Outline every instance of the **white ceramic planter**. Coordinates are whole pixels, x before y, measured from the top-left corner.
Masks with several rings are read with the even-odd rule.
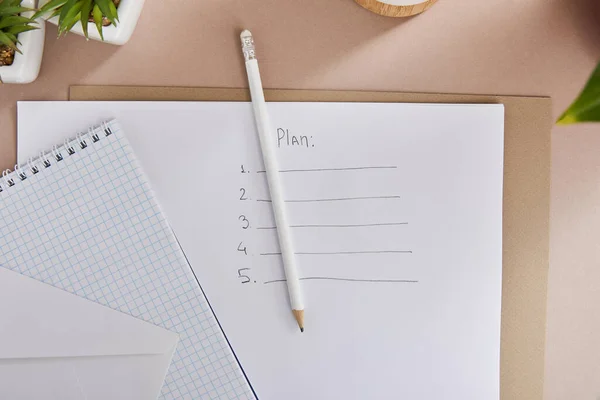
[[[119,45],[125,44],[130,38],[136,26],[144,4],[144,0],[121,0],[118,8],[119,22],[116,27],[112,25],[103,27],[104,42]],[[88,35],[90,39],[102,41],[100,36],[94,23],[91,21],[88,25]],[[83,36],[83,31],[80,21],[69,31]],[[50,23],[58,25],[58,16],[48,20]],[[40,0],[40,7],[42,6],[50,0]]]
[[[16,53],[13,64],[9,66],[0,66],[0,80],[4,83],[29,83],[35,80],[39,74],[44,47],[45,25],[42,21],[38,21],[38,29],[22,33],[18,35],[18,40],[22,43],[18,46],[22,53]],[[35,8],[35,0],[23,0],[21,4],[25,7],[31,8]],[[25,16],[31,16],[33,12],[22,14]]]

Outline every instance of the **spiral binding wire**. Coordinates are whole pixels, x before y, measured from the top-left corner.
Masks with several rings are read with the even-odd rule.
[[[0,177],[0,193],[5,191],[30,177],[39,173],[43,170],[49,168],[54,164],[63,161],[65,157],[71,156],[89,147],[90,143],[93,144],[101,140],[102,137],[107,137],[113,134],[112,130],[108,123],[104,122],[98,127],[90,127],[87,133],[83,134],[78,134],[73,138],[66,139],[61,146],[54,146],[50,152],[41,152],[37,158],[31,158],[25,163],[21,165],[17,164],[12,171],[7,169],[2,172],[2,177]]]

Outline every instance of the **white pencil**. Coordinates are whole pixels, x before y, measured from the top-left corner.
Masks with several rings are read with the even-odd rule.
[[[275,138],[271,129],[260,76],[259,69],[255,54],[254,42],[251,34],[247,29],[241,33],[242,49],[244,56],[255,119],[260,141],[266,174],[273,208],[288,290],[292,311],[301,331],[304,332],[304,307],[299,278],[296,266],[289,225],[287,221],[278,165],[275,153]]]

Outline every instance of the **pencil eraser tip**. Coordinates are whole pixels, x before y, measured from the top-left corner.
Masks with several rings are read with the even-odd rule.
[[[245,30],[241,32],[240,36],[242,39],[247,37],[251,37],[252,35],[250,31],[249,30]]]

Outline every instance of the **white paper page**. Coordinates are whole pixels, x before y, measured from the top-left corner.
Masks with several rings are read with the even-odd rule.
[[[25,102],[19,104],[19,160],[24,161],[71,131],[111,118],[119,119],[244,369],[260,399],[400,398],[491,399],[499,397],[503,132],[503,107],[499,105],[450,105],[277,103],[269,105],[274,130],[273,141],[281,137],[278,155],[293,236],[305,294],[306,332],[301,335],[290,313],[281,263],[271,216],[264,173],[249,103],[198,103],[68,102],[59,103]]]
[[[0,361],[0,398],[8,399],[81,400],[145,400],[158,398],[165,375],[168,364],[162,369],[158,368],[165,356],[157,355],[130,355],[122,356],[27,359],[10,359]]]
[[[4,268],[0,267],[0,343],[4,343],[0,351],[0,398],[113,399],[146,399],[158,396],[178,340],[177,334]]]
[[[157,354],[172,353],[178,339],[177,334],[128,315],[93,302],[4,268],[0,264],[0,313],[2,317],[0,335],[0,342],[12,344],[0,350],[0,359],[99,356],[142,354]]]

